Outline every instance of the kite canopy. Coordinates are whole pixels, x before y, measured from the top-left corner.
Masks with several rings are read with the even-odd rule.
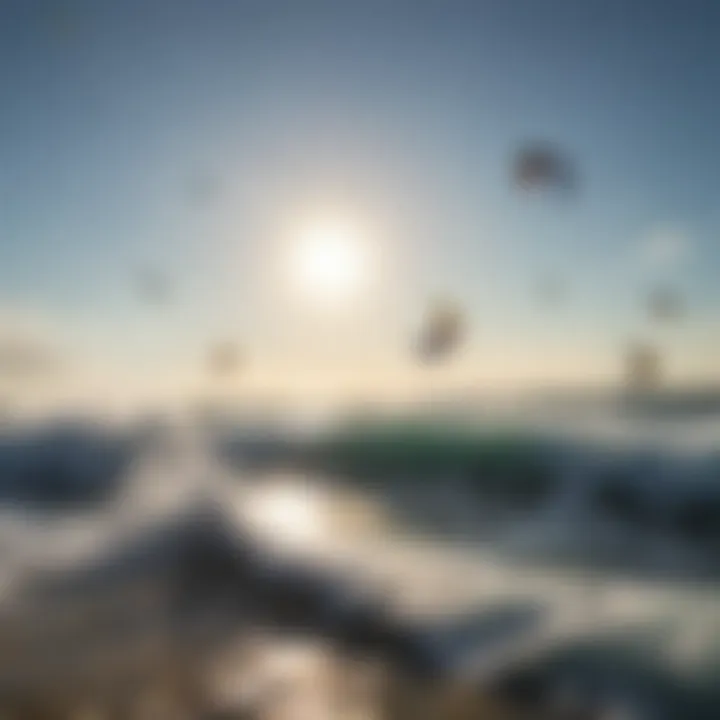
[[[683,303],[681,295],[675,289],[668,287],[659,287],[652,290],[649,295],[647,301],[649,314],[652,319],[663,322],[678,320],[683,314]]]
[[[169,280],[159,270],[152,268],[146,268],[138,272],[136,279],[136,289],[141,300],[150,304],[160,304],[168,301],[171,294],[171,289]]]
[[[534,143],[521,148],[516,155],[512,169],[512,178],[515,185],[522,190],[531,191],[542,191],[559,190],[570,191],[576,189],[576,180],[574,171],[570,162],[559,151],[548,144],[542,143]]]
[[[50,378],[60,369],[62,364],[59,354],[55,349],[36,339],[19,337],[0,337],[0,381],[8,380],[13,383],[23,380],[37,380]]]
[[[201,205],[206,205],[216,200],[221,192],[221,181],[215,173],[199,171],[191,176],[188,180],[187,185],[187,198],[190,202]]]
[[[558,305],[565,299],[567,291],[566,285],[563,279],[556,275],[548,275],[539,279],[535,288],[536,297],[541,303],[551,305]]]
[[[428,310],[421,326],[416,346],[416,352],[421,360],[427,362],[438,361],[448,357],[457,350],[463,338],[465,328],[463,314],[458,304],[447,300],[442,300],[434,302]]]
[[[656,389],[660,384],[662,379],[661,375],[662,371],[660,354],[656,348],[645,344],[636,344],[629,349],[626,360],[626,381],[629,389],[645,391]]]
[[[215,376],[228,376],[233,374],[238,370],[241,363],[241,355],[235,344],[228,341],[218,343],[210,348],[208,360],[208,369],[211,374]]]

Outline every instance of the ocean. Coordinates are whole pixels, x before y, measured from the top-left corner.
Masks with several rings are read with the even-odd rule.
[[[5,589],[0,606],[0,628],[23,618],[60,616],[54,601],[27,590],[45,577],[62,578],[163,526],[170,519],[211,501],[240,535],[250,533],[270,556],[336,573],[358,592],[382,597],[394,611],[424,629],[458,677],[481,678],[523,658],[555,673],[581,694],[639,707],[636,717],[715,717],[720,676],[720,521],[720,468],[716,451],[720,414],[632,413],[611,402],[568,406],[553,403],[469,414],[397,413],[380,417],[334,418],[303,433],[297,425],[239,422],[226,417],[210,423],[174,422],[155,428],[72,422],[8,429],[0,447],[0,568]],[[116,646],[141,644],[157,630],[163,611],[147,599],[136,606],[129,599],[122,621],[136,630],[108,636]],[[236,614],[218,612],[216,630],[221,636],[248,633]],[[91,622],[85,634],[62,636],[77,645],[96,640]],[[48,641],[36,624],[32,636],[40,654]],[[543,620],[495,621],[516,611]],[[84,614],[85,590],[70,595]],[[54,642],[60,658],[72,655],[59,640]],[[0,667],[0,679],[14,661],[10,655]],[[233,676],[239,686],[247,668]]]

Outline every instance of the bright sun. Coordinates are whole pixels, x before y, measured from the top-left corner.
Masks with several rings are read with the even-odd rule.
[[[291,260],[291,273],[300,291],[304,296],[327,303],[345,300],[356,294],[366,279],[367,271],[366,248],[358,228],[348,223],[328,220],[314,223],[302,228],[296,239]]]

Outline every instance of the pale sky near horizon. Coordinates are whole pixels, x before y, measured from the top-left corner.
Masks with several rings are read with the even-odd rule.
[[[647,337],[665,349],[671,374],[684,379],[714,379],[720,372],[719,312],[720,148],[720,5],[696,0],[513,0],[336,0],[156,0],[47,2],[11,0],[0,6],[0,345],[32,335],[62,358],[65,378],[45,381],[43,394],[56,382],[89,395],[165,392],[202,386],[207,346],[224,339],[238,342],[248,360],[235,385],[253,390],[325,388],[328,392],[382,393],[429,383],[482,386],[614,377],[626,342]],[[351,302],[328,296],[323,306],[291,292],[282,274],[305,217],[340,217],[356,227],[368,261],[363,282]],[[409,345],[428,297],[447,292],[464,305],[472,326],[467,344],[454,361],[429,373],[415,366]],[[583,185],[577,197],[528,197],[511,188],[508,163],[517,147],[535,138],[553,141],[576,162]],[[648,323],[642,300],[647,289],[660,280],[680,289],[689,309],[683,323],[665,329]],[[137,296],[137,273],[157,268],[172,284],[166,304],[150,305]],[[540,304],[532,288],[549,272],[567,282],[567,298],[555,309]]]

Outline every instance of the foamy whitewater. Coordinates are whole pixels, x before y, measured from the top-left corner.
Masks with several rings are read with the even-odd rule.
[[[374,486],[368,493],[335,483],[332,477],[304,472],[302,467],[260,471],[223,457],[213,430],[177,425],[152,437],[111,430],[76,431],[75,457],[63,460],[102,483],[102,452],[116,452],[117,493],[100,502],[59,508],[8,496],[0,515],[0,566],[6,599],[26,577],[77,565],[210,498],[220,502],[241,529],[249,529],[276,552],[332,566],[364,583],[388,592],[395,604],[410,615],[435,619],[477,614],[500,603],[524,603],[547,610],[543,631],[553,638],[623,634],[680,675],[712,684],[720,666],[720,585],[718,580],[718,528],[694,542],[668,531],[663,519],[688,497],[717,498],[720,476],[715,444],[720,434],[720,415],[678,419],[627,419],[612,408],[600,406],[571,413],[526,410],[517,426],[540,428],[559,480],[550,496],[533,508],[521,510],[480,498],[462,472],[449,473],[433,483],[413,484],[412,477]],[[615,517],[593,503],[594,490],[608,473],[642,497],[654,522]],[[6,485],[32,465],[27,459],[49,452],[51,433],[26,430],[5,440],[0,457]],[[467,670],[483,663],[469,647],[460,664]]]

